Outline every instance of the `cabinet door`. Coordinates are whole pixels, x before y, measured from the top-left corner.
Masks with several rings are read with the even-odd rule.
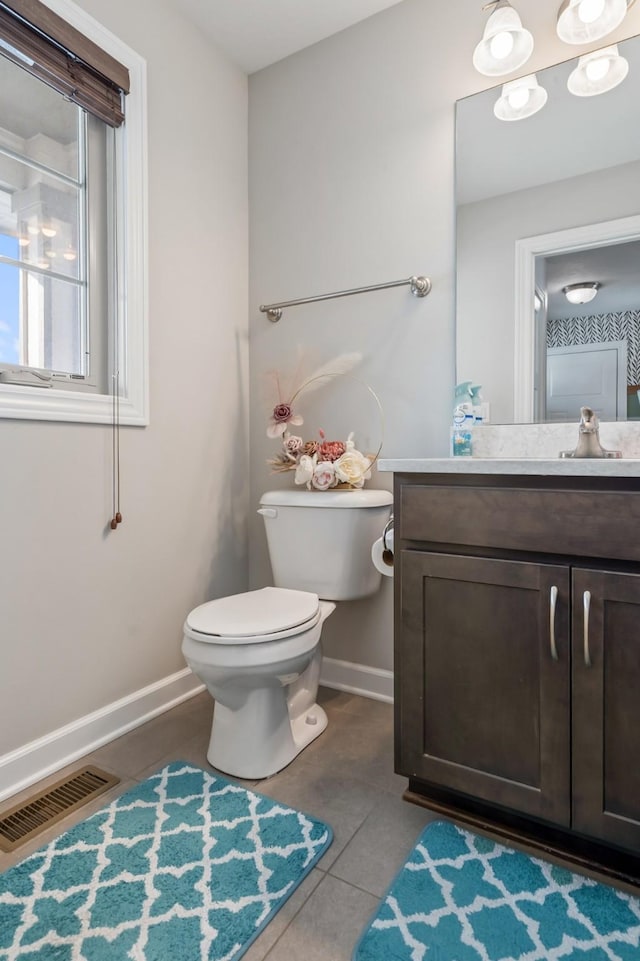
[[[573,829],[637,851],[640,846],[640,575],[581,570],[577,569],[573,574]]]
[[[570,817],[569,596],[569,571],[567,567],[442,554],[402,551],[400,555],[400,609],[395,668],[397,675],[397,770],[405,776],[417,778],[559,824],[568,826]]]

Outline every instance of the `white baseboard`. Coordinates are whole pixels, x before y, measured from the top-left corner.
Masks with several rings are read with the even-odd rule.
[[[384,702],[393,703],[393,688],[394,676],[392,671],[384,670],[331,658],[323,657],[320,684],[330,688],[344,691]]]
[[[204,690],[204,685],[194,676],[188,667],[152,684],[0,757],[0,801],[18,792],[151,719]]]

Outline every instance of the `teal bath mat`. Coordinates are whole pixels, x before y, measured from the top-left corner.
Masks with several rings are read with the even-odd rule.
[[[324,853],[332,839],[331,829],[316,819],[191,765],[176,761],[0,876],[0,959],[27,961],[234,961],[241,956]]]
[[[354,951],[354,961],[565,961],[640,961],[640,902],[629,895],[508,848],[444,822],[434,822],[424,830]]]

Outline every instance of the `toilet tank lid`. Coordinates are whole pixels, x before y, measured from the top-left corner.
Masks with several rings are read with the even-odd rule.
[[[389,506],[393,503],[393,496],[391,491],[364,489],[356,490],[316,491],[283,489],[279,490],[266,491],[260,498],[260,504],[268,506],[316,507],[333,508],[365,508]]]
[[[205,603],[194,609],[186,618],[186,626],[197,633],[232,638],[246,638],[280,632],[305,623],[317,614],[319,606],[318,595],[309,592],[271,587],[229,596]]]

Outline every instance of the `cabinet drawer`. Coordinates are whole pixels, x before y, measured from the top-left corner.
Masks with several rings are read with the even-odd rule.
[[[640,561],[640,491],[570,491],[458,486],[403,484],[400,489],[399,530],[400,538],[421,542],[605,558],[615,557],[620,560]]]

